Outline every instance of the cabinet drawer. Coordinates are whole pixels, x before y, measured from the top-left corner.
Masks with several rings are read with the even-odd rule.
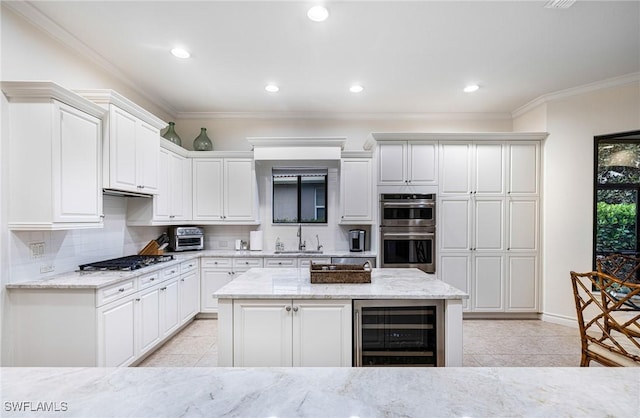
[[[216,268],[227,269],[232,266],[232,258],[202,258],[201,261],[201,267],[205,268]]]
[[[173,266],[165,269],[161,271],[161,279],[164,280],[174,277],[180,274],[180,266],[181,265],[177,264]]]
[[[151,286],[160,282],[160,272],[154,272],[154,273],[139,277],[138,279],[139,283],[139,288],[140,290],[145,289]]]
[[[136,286],[136,279],[130,279],[111,286],[98,290],[97,295],[97,306],[100,306],[118,299],[124,296],[132,294],[137,291]]]
[[[273,267],[293,267],[293,268],[297,267],[297,260],[294,258],[266,258],[264,261],[264,267],[268,268]]]
[[[263,267],[263,258],[247,258],[243,257],[241,258],[233,258],[233,264],[234,268],[239,269],[248,269],[256,267]]]
[[[302,258],[298,260],[298,267],[303,268],[307,268],[309,267],[311,262],[315,264],[330,264],[332,259],[328,258]]]
[[[184,274],[189,272],[198,268],[198,260],[196,259],[192,259],[194,260],[186,261],[180,264],[180,274]]]

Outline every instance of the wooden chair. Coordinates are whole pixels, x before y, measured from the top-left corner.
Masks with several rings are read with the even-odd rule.
[[[571,276],[582,346],[581,367],[588,366],[591,360],[607,366],[640,366],[640,283],[631,283],[602,272],[577,273],[572,271]]]

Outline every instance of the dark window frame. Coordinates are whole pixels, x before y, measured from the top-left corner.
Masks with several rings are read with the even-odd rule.
[[[275,215],[275,189],[276,189],[274,181],[275,177],[272,177],[272,211],[271,216],[273,224],[295,224],[299,223],[312,224],[328,224],[328,174],[320,174],[324,179],[324,209],[325,213],[324,220],[318,221],[314,221],[302,220],[302,180],[306,175],[300,174],[296,176],[292,175],[289,177],[296,177],[297,191],[297,202],[296,221],[289,222],[287,221],[276,221],[274,217]]]
[[[593,210],[592,255],[592,265],[594,272],[597,268],[596,261],[598,255],[597,248],[597,243],[598,219],[597,215],[598,192],[601,190],[635,190],[639,199],[637,203],[640,204],[640,183],[615,183],[599,184],[598,179],[599,145],[609,143],[634,143],[640,145],[640,130],[603,135],[594,136],[594,144],[593,183]],[[614,253],[621,253],[629,255],[640,256],[640,207],[636,207],[636,252],[614,250],[603,255]]]

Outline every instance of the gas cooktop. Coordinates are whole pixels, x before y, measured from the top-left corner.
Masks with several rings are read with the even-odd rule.
[[[116,270],[126,271],[135,270],[155,264],[173,260],[174,259],[173,255],[132,255],[123,257],[81,265],[78,267],[82,271],[93,271]]]

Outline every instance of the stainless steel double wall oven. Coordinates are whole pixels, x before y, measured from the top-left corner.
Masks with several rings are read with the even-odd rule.
[[[380,211],[381,267],[414,267],[429,273],[435,273],[436,201],[436,194],[380,194]]]

